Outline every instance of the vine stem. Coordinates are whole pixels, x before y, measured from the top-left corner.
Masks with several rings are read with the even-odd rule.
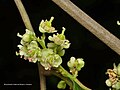
[[[114,51],[118,54],[120,55],[120,40],[111,33],[98,23],[89,16],[74,4],[69,0],[51,0],[58,5],[60,7],[72,17],[78,22],[82,25],[93,34],[108,46]]]
[[[33,31],[34,33],[34,30],[32,26],[28,15],[24,7],[24,5],[23,5],[21,0],[14,0],[15,3],[19,11],[23,21],[27,29]],[[44,70],[45,71],[43,67],[42,69],[42,67],[38,62],[38,67],[40,82],[40,90],[46,90],[46,78],[44,74]]]

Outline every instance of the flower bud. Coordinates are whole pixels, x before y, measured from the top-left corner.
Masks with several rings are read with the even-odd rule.
[[[77,59],[78,63],[77,67],[76,67],[79,72],[83,66],[84,67],[85,62],[84,62],[82,58],[78,58],[80,59]]]
[[[26,42],[30,42],[31,41],[30,36],[29,34],[24,34],[22,38],[22,40]]]
[[[75,61],[75,57],[71,57],[70,60],[70,62],[69,60],[67,64],[69,68],[73,68],[74,66]]]
[[[57,87],[60,89],[65,89],[66,87],[66,82],[62,80],[58,83]]]
[[[58,37],[62,40],[66,39],[65,38],[65,35],[59,34]]]
[[[110,81],[108,78],[105,82],[108,87],[111,87],[112,85],[111,81]]]
[[[65,50],[62,50],[57,53],[61,56],[63,56],[65,54]]]
[[[53,48],[57,46],[55,43],[48,43],[47,46],[49,48]]]

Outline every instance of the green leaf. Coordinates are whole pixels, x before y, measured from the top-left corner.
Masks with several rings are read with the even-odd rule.
[[[83,89],[74,81],[73,82],[73,90],[85,90]]]

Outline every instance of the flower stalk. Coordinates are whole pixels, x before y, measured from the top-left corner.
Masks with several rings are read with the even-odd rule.
[[[91,89],[82,84],[76,77],[72,77],[74,76],[72,75],[61,66],[60,66],[55,70],[60,72],[52,72],[53,75],[54,73],[54,75],[59,77],[65,81],[70,87],[71,88],[73,88],[73,84],[72,80],[76,82],[82,89],[83,90],[91,90]],[[68,79],[69,78],[71,79]]]

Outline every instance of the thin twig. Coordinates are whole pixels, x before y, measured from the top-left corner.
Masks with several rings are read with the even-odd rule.
[[[94,20],[89,16],[85,13],[79,8],[75,5],[69,0],[51,0],[54,2],[59,6],[71,16],[82,25],[86,28],[97,37],[102,41],[113,50],[118,54],[120,55],[120,40],[108,31]]]
[[[30,31],[34,31],[29,18],[27,13],[21,1],[22,0],[14,0],[17,7],[19,11],[23,21],[27,29],[32,30]]]
[[[32,31],[34,31],[29,18],[27,13],[21,1],[22,0],[14,0],[15,3],[19,11],[23,21],[27,29],[28,29]],[[42,73],[45,71],[38,62],[39,77],[40,79],[40,90],[46,90],[46,78],[44,74]]]

